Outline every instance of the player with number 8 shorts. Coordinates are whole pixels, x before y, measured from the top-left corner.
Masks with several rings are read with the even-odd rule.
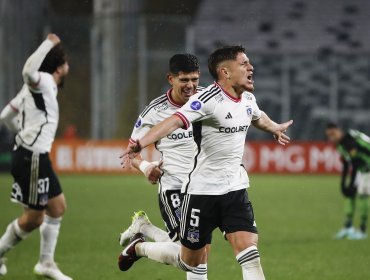
[[[146,237],[158,242],[164,242],[169,241],[178,242],[179,238],[181,209],[181,188],[191,168],[192,154],[195,147],[195,143],[193,137],[193,132],[191,127],[187,130],[179,128],[155,143],[156,148],[161,154],[161,162],[148,162],[139,156],[131,160],[131,164],[139,170],[141,170],[151,183],[155,184],[159,180],[159,185],[158,194],[160,211],[167,230],[166,232],[151,224],[145,212],[141,211],[136,212],[133,217],[131,226],[120,234],[120,244],[125,245],[136,233],[141,233]],[[166,76],[171,87],[166,93],[151,101],[149,105],[145,108],[136,121],[131,137],[130,142],[143,136],[154,126],[172,115],[188,101],[191,96],[201,89],[198,85],[200,76],[198,59],[193,54],[177,54],[172,56],[169,62],[169,72]],[[187,279],[207,279],[207,267],[205,259],[202,265],[194,272],[187,272]]]

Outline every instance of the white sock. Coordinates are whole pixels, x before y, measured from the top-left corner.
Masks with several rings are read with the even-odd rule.
[[[259,253],[256,246],[252,246],[247,248],[241,252],[236,256],[237,262],[241,265],[243,274],[243,279],[246,280],[264,280],[265,278],[261,266]]]
[[[140,232],[145,235],[144,236],[148,237],[153,240],[157,242],[168,242],[172,240],[169,237],[167,232],[159,228],[152,224],[145,224],[140,227]]]
[[[29,233],[21,229],[18,223],[18,219],[16,219],[10,223],[7,227],[5,232],[1,238],[0,239],[0,257],[1,257],[18,243],[27,237]]]
[[[165,264],[171,265],[177,268],[179,268],[185,271],[192,271],[196,268],[188,265],[183,262],[180,257],[180,250],[181,246],[173,242],[144,242],[136,244],[135,249],[137,256],[146,257],[155,261]]]
[[[41,238],[40,245],[40,262],[50,261],[54,261],[54,255],[58,237],[62,218],[61,217],[57,218],[53,218],[46,215],[45,216],[44,220],[40,227],[40,234]]]
[[[187,280],[207,280],[207,264],[199,264],[193,271],[189,272],[187,272]]]

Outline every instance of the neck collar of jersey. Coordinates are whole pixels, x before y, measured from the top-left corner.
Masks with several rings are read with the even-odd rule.
[[[171,93],[173,89],[172,88],[168,90],[166,94],[167,94],[168,101],[171,102],[169,103],[176,107],[181,108],[183,105],[176,103],[172,98]]]
[[[241,97],[237,98],[236,98],[233,96],[219,85],[217,82],[214,82],[216,86],[220,88],[223,93],[230,99],[235,102],[239,102],[241,101]]]

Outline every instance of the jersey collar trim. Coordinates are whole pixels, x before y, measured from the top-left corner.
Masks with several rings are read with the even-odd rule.
[[[241,101],[241,96],[240,98],[236,98],[229,93],[224,89],[216,82],[215,81],[215,85],[221,89],[221,90],[228,98],[237,103]]]
[[[172,88],[168,90],[166,94],[167,94],[168,101],[174,106],[180,108],[183,106],[179,104],[174,101],[171,96],[171,93],[173,89]]]

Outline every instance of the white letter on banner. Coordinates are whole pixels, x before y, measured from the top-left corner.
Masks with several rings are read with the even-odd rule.
[[[57,146],[56,153],[56,164],[58,169],[63,170],[71,170],[74,168],[73,163],[73,148],[69,146],[63,146]]]
[[[284,160],[285,158],[285,167],[288,171],[293,172],[300,172],[304,171],[305,167],[304,148],[300,146],[294,145],[290,145],[285,151]]]
[[[274,167],[275,165],[276,171],[282,171],[284,167],[284,161],[285,163],[284,156],[284,152],[282,148],[278,146],[270,149],[268,146],[261,146],[260,153],[260,165],[261,171],[275,171],[273,170],[274,168],[269,169],[270,162],[271,164],[272,162]]]

